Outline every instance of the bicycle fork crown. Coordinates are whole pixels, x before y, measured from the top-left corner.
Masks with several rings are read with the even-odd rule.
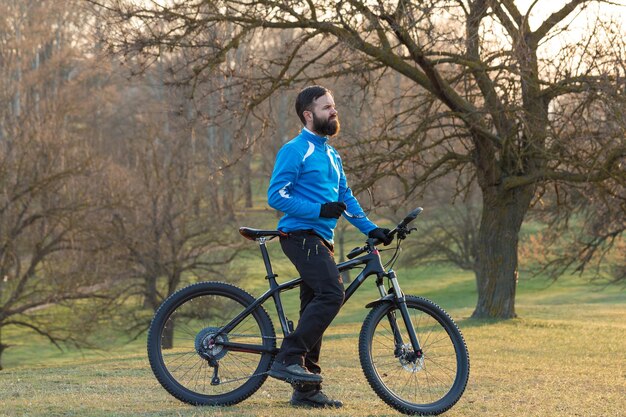
[[[392,270],[394,269],[390,269],[387,274],[387,276],[392,285],[391,287],[396,296],[396,298],[400,298],[404,295],[401,289],[395,273],[396,272]]]

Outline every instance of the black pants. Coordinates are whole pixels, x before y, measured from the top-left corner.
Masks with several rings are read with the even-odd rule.
[[[295,363],[306,366],[312,373],[320,373],[319,359],[323,334],[342,306],[344,298],[344,289],[342,280],[333,257],[332,247],[327,246],[326,242],[319,237],[308,232],[292,232],[280,239],[282,249],[295,266],[303,280],[300,290],[300,318],[295,330],[284,339],[276,359],[288,365]]]

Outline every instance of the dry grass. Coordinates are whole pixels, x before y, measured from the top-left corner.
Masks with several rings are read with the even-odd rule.
[[[445,415],[452,416],[626,416],[626,303],[605,304],[517,305],[521,319],[498,322],[487,322],[463,319],[472,312],[465,308],[452,311],[465,336],[471,357],[471,378],[465,393],[457,405]],[[360,369],[357,350],[358,324],[342,324],[329,329],[324,352],[326,392],[346,402],[344,409],[324,411],[299,409],[296,413],[287,403],[291,391],[286,384],[271,379],[251,398],[236,406],[225,408],[191,407],[178,402],[161,388],[152,375],[143,351],[90,359],[75,359],[65,364],[35,368],[15,368],[0,372],[0,415],[63,416],[265,416],[269,417],[320,416],[390,416],[400,415],[378,399],[368,385]]]
[[[470,380],[464,396],[445,416],[626,417],[626,298],[622,289],[592,287],[583,279],[569,278],[550,285],[544,280],[520,280],[516,307],[520,318],[506,321],[480,321],[467,319],[475,302],[474,277],[451,270],[426,267],[401,271],[403,289],[410,294],[423,295],[440,303],[455,318],[465,337],[470,353]],[[400,415],[377,398],[367,383],[359,366],[357,342],[360,325],[366,312],[361,306],[376,297],[375,287],[366,284],[345,307],[327,333],[322,358],[325,369],[325,392],[345,402],[345,408],[338,410],[295,410],[288,404],[290,386],[270,378],[255,395],[238,405],[226,408],[192,407],[179,402],[160,387],[149,368],[143,341],[111,353],[87,352],[82,356],[75,352],[60,356],[48,347],[44,340],[16,335],[10,342],[22,344],[7,351],[6,360],[7,369],[0,373],[0,416],[226,416],[230,417],[369,416],[396,416]],[[286,306],[297,309],[297,294],[287,295]],[[252,293],[258,295],[261,289],[253,289]],[[262,278],[251,283],[263,284]]]

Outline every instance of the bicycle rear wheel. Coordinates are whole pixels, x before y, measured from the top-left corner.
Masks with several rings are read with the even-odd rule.
[[[464,340],[457,326],[444,310],[429,300],[412,296],[406,296],[406,302],[411,321],[422,350],[421,355],[414,352],[405,325],[398,307],[393,303],[383,303],[375,307],[368,315],[362,327],[359,340],[359,352],[362,368],[370,385],[380,398],[393,408],[405,414],[432,415],[443,413],[454,405],[462,396],[469,377],[469,356]],[[396,322],[399,333],[394,334],[391,322]]]
[[[261,305],[257,308],[232,330],[214,337],[218,330],[228,323],[255,300],[252,296],[238,287],[218,282],[201,282],[184,288],[173,294],[160,306],[151,323],[148,333],[147,343],[148,355],[151,367],[160,384],[172,395],[181,401],[195,405],[231,405],[242,401],[254,393],[267,378],[267,372],[273,360],[272,353],[261,353],[233,351],[219,343],[223,341],[263,346],[266,351],[276,348],[275,332],[269,316]]]

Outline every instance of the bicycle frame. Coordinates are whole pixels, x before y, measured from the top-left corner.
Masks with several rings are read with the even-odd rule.
[[[344,305],[368,277],[376,274],[376,282],[381,298],[374,302],[365,306],[370,307],[380,302],[395,300],[399,305],[402,316],[407,328],[411,342],[418,356],[421,354],[421,349],[409,317],[404,297],[393,270],[386,272],[383,267],[379,252],[375,249],[365,255],[337,264],[339,272],[347,271],[361,265],[365,265],[363,269],[345,290]],[[266,278],[269,282],[270,288],[250,305],[217,332],[216,336],[223,333],[228,333],[256,309],[270,298],[273,298],[283,334],[286,337],[292,330],[285,314],[280,296],[281,292],[290,290],[299,286],[302,282],[302,278],[296,278],[281,284],[276,281],[277,276],[273,272],[266,244],[268,238],[262,237],[258,241],[267,273]],[[231,350],[253,353],[278,353],[278,348],[268,348],[264,346],[223,341],[217,343]],[[404,344],[394,317],[388,317],[396,340],[396,345],[400,346]],[[383,281],[385,277],[389,278],[392,284],[394,294],[387,294]]]

